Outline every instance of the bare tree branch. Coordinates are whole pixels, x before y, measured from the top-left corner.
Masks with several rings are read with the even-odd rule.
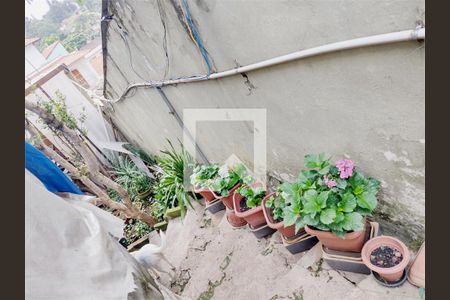
[[[87,168],[87,171],[83,173],[49,147],[42,142],[39,144],[46,155],[59,163],[65,168],[74,176],[80,180],[98,196],[98,202],[111,208],[123,212],[127,217],[140,220],[152,226],[156,223],[155,218],[141,211],[133,205],[132,201],[126,190],[120,185],[110,178],[101,172],[102,168],[97,159],[85,142],[74,130],[68,127],[62,122],[56,119],[56,117],[42,108],[38,105],[26,99],[25,100],[25,108],[35,113],[48,125],[62,132],[66,137],[72,141],[74,146],[83,158]],[[121,198],[124,204],[118,203],[112,200],[104,190],[98,186],[99,184],[115,190]],[[29,131],[35,135],[39,136],[38,132],[30,126],[27,126]]]

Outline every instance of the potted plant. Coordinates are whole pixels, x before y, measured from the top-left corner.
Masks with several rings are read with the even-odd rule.
[[[234,227],[241,227],[247,224],[246,220],[235,215],[233,204],[233,196],[237,188],[239,187],[247,173],[246,167],[242,164],[237,164],[231,167],[225,164],[219,168],[218,175],[215,179],[211,180],[209,187],[210,190],[216,198],[221,199],[222,203],[226,206],[226,214],[228,222]]]
[[[209,188],[212,183],[213,179],[214,179],[218,176],[218,172],[220,167],[216,164],[212,164],[208,165],[199,165],[194,168],[193,173],[190,178],[191,180],[191,184],[193,185],[195,193],[199,193],[207,202],[211,202],[216,199],[216,198]]]
[[[394,283],[400,281],[405,275],[405,271],[410,259],[409,251],[405,244],[396,238],[388,236],[379,236],[367,241],[362,250],[362,259],[366,266],[374,272],[375,272],[387,283]]]
[[[307,233],[316,236],[326,248],[341,251],[360,252],[364,243],[365,237],[366,220],[365,216],[370,215],[377,205],[376,195],[379,189],[380,182],[372,178],[367,178],[355,170],[353,161],[346,159],[337,161],[335,165],[331,165],[328,158],[322,153],[317,155],[305,155],[305,167],[309,169],[301,171],[297,181],[301,199],[299,207],[285,208],[285,223],[287,218],[290,223],[294,222],[297,229],[304,226]]]
[[[279,231],[284,237],[289,238],[293,237],[295,234],[295,225],[293,224],[286,226],[284,222],[284,210],[286,206],[286,198],[288,197],[288,193],[292,193],[292,183],[283,183],[278,187],[276,192],[268,193],[262,201],[262,207],[264,216],[268,226]]]
[[[225,164],[226,165],[221,166],[218,172],[218,176],[214,179],[213,179],[209,185],[210,190],[216,198],[220,198],[227,208],[234,211],[233,202],[233,196],[237,188],[239,187],[247,173],[246,167],[242,164],[237,164],[231,167]]]
[[[233,196],[234,211],[237,216],[246,220],[249,225],[254,229],[258,228],[266,224],[264,215],[261,204],[263,199],[266,195],[266,189],[263,183],[259,181],[254,182],[253,178],[249,177],[244,179],[244,183],[236,189],[236,191]]]
[[[132,190],[132,194],[135,194],[139,199],[143,200],[147,199],[150,195],[152,191],[150,178],[144,174],[143,174],[139,176],[138,176],[133,179],[131,190]]]
[[[118,163],[114,166],[113,171],[116,177],[116,182],[123,186],[127,191],[130,195],[133,200],[137,198],[141,200],[145,200],[152,193],[151,186],[151,178],[149,177],[142,171],[130,160],[125,158],[119,157]]]

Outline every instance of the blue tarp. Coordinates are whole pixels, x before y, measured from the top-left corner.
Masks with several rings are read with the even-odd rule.
[[[57,166],[40,151],[25,141],[25,167],[43,183],[47,189],[51,192],[68,192],[78,194],[83,194],[79,188],[60,170]]]

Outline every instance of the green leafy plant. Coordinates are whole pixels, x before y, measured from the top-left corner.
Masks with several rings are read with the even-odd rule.
[[[190,178],[191,183],[194,187],[203,188],[208,188],[212,183],[213,179],[215,179],[218,175],[218,171],[219,173],[220,166],[216,164],[211,164],[207,165],[200,165],[196,166],[193,170],[193,173]]]
[[[246,206],[250,208],[254,208],[260,206],[262,201],[266,194],[266,191],[264,187],[260,186],[251,186],[254,182],[253,178],[250,176],[248,176],[243,179],[243,185],[242,185],[235,191],[244,197],[246,201]]]
[[[278,187],[274,195],[266,201],[266,207],[271,208],[273,216],[274,221],[283,221],[285,227],[296,224],[296,231],[298,231],[300,223],[296,222],[299,214],[303,208],[303,204],[301,200],[301,195],[302,191],[298,182],[290,183],[285,182]]]
[[[124,228],[124,236],[130,244],[131,243],[132,243],[143,237],[148,235],[148,234],[154,229],[144,222],[137,220],[128,219]]]
[[[306,225],[312,226],[320,230],[332,232],[341,237],[349,232],[362,230],[364,225],[364,216],[369,215],[375,208],[377,204],[376,196],[381,182],[372,178],[367,178],[355,170],[353,161],[346,159],[337,161],[335,165],[331,165],[323,153],[318,155],[305,155],[305,167],[310,169],[301,171],[296,182],[292,186],[291,193],[286,193],[286,206],[283,211],[285,226],[295,224],[296,230]]]
[[[83,112],[77,117],[70,112],[69,111],[66,104],[66,98],[58,89],[55,93],[56,98],[51,99],[46,101],[40,101],[40,105],[48,112],[54,115],[56,119],[62,122],[71,129],[77,129],[78,125],[82,126],[86,119],[86,115],[84,112],[84,107],[82,108]],[[79,129],[85,131],[84,127]]]
[[[229,168],[228,165],[221,166],[218,172],[218,176],[210,182],[208,187],[212,190],[216,192],[225,197],[229,196],[229,192],[235,185],[239,183],[243,183],[244,178],[247,176],[247,171],[244,165],[239,163]]]
[[[187,206],[193,208],[191,202],[191,198],[197,200],[196,196],[185,189],[184,182],[184,174],[191,174],[195,164],[192,158],[181,144],[181,153],[177,152],[169,140],[170,149],[162,151],[162,155],[157,159],[160,170],[160,174],[158,176],[158,182],[154,188],[155,196],[155,200],[159,202],[165,209],[180,206],[182,218],[185,216]]]
[[[130,160],[127,158],[119,157],[117,164],[113,168],[113,172],[116,177],[115,181],[121,185],[126,189],[130,196],[133,201],[140,201],[140,195],[147,192],[151,189],[152,180]]]

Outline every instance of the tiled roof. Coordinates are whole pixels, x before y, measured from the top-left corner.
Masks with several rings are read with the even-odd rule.
[[[47,59],[59,42],[57,41],[48,46],[42,51],[42,55]]]

